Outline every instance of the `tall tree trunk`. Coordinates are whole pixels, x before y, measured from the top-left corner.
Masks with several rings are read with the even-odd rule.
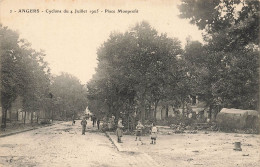
[[[168,107],[170,106],[166,105],[166,118],[168,118],[168,111],[169,113]]]
[[[31,111],[31,125],[33,122],[33,111]]]
[[[157,99],[155,102],[154,116],[154,120],[156,120],[156,117],[157,109],[159,101]]]
[[[144,123],[145,117],[145,110],[144,99],[143,98],[141,99],[140,112],[141,112],[140,117],[142,123]]]
[[[148,117],[148,119],[151,119],[153,115],[152,116],[153,113],[151,109],[151,101],[149,104]]]
[[[12,122],[12,108],[10,108],[9,113],[10,116],[9,117],[10,122]]]
[[[209,110],[209,115],[208,116],[211,121],[212,113],[212,107],[213,109],[212,105],[210,105]]]
[[[5,127],[6,129],[6,125],[7,113],[7,108],[4,108],[3,113],[2,121],[4,129]]]
[[[145,120],[149,119],[149,109],[148,111],[145,105]]]
[[[36,120],[37,118],[37,125],[39,122],[39,115],[40,109],[36,114],[37,114],[36,118],[37,116]]]
[[[129,113],[127,119],[128,133],[130,129],[128,128],[130,127],[129,124]]]
[[[182,100],[182,114],[184,117],[185,112],[184,114],[185,105],[185,101],[183,100]]]
[[[24,125],[26,122],[26,112],[25,110],[24,119]]]
[[[163,118],[163,107],[161,110],[161,121]]]
[[[53,111],[54,111],[52,107],[51,117],[52,121],[53,124],[54,115]]]

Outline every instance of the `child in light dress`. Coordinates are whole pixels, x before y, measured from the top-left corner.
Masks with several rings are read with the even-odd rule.
[[[152,124],[151,135],[151,143],[149,144],[156,144],[156,142],[158,130],[154,123]]]
[[[138,125],[136,127],[136,140],[135,140],[136,142],[138,137],[139,137],[139,141],[141,141],[142,130],[144,127],[141,122],[142,121],[138,121]]]

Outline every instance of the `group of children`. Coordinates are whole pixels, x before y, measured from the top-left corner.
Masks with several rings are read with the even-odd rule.
[[[116,130],[116,134],[118,141],[118,143],[122,143],[121,138],[123,135],[123,127],[124,127],[122,123],[122,119],[118,120],[118,125]],[[151,144],[156,144],[157,134],[158,130],[154,123],[153,123],[150,131],[151,135]],[[138,121],[138,123],[136,127],[136,137],[135,141],[137,141],[138,137],[140,142],[141,141],[142,131],[144,127],[141,122],[142,121]],[[82,135],[86,135],[85,134],[86,129],[87,121],[85,116],[81,122],[82,128]],[[99,127],[99,122],[98,124],[98,129]],[[74,122],[71,124],[75,124]],[[94,128],[94,124],[93,122],[93,126]],[[74,118],[73,121],[75,121]]]
[[[156,144],[157,134],[158,130],[154,123],[153,122],[152,127],[150,131],[151,135],[151,143],[149,144]],[[116,132],[117,140],[118,138],[118,143],[122,143],[121,138],[123,135],[123,131],[122,127],[123,128],[122,122],[123,121],[119,120],[118,125]],[[137,141],[138,137],[140,142],[141,141],[142,131],[144,127],[141,122],[142,121],[138,121],[138,125],[136,127],[136,137],[135,141]]]

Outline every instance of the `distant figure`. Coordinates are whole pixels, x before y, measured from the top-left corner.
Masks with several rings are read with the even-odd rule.
[[[95,124],[96,123],[96,119],[97,119],[95,115],[93,115],[92,118],[93,124],[93,128]]]
[[[116,134],[118,141],[118,143],[122,143],[121,138],[123,135],[123,129],[122,131],[123,125],[122,124],[118,124],[118,126],[116,130]]]
[[[81,122],[82,128],[82,135],[85,135],[86,128],[87,122],[85,116]]]
[[[100,122],[100,119],[98,117],[97,122],[97,127],[99,131]]]
[[[156,144],[156,142],[157,134],[158,130],[154,123],[152,124],[151,135],[151,144]]]
[[[75,116],[73,114],[72,119],[72,125],[75,125]]]
[[[115,118],[112,114],[112,117],[108,119],[108,127],[109,131],[114,130],[115,126]]]
[[[136,140],[135,140],[136,142],[138,137],[139,137],[139,141],[141,141],[142,130],[144,127],[141,123],[141,121],[138,121],[138,125],[136,127]]]
[[[90,113],[86,114],[86,119],[88,120],[90,116],[89,115],[89,114]]]

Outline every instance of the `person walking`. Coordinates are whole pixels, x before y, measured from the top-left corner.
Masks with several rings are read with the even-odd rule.
[[[82,135],[85,135],[86,128],[87,122],[86,118],[84,117],[82,121],[81,120],[82,130]]]
[[[95,115],[93,115],[92,119],[93,123],[93,128],[96,122],[96,118],[97,119]]]
[[[141,122],[142,121],[138,121],[138,125],[136,127],[136,137],[135,141],[137,141],[138,136],[139,137],[139,141],[141,141],[142,130],[144,127]]]
[[[73,114],[72,119],[72,125],[75,125],[75,116]]]
[[[99,131],[100,122],[100,119],[98,117],[97,122],[97,127]]]
[[[152,124],[151,135],[151,143],[149,144],[156,144],[157,134],[158,130],[156,126],[155,127],[155,123]]]

